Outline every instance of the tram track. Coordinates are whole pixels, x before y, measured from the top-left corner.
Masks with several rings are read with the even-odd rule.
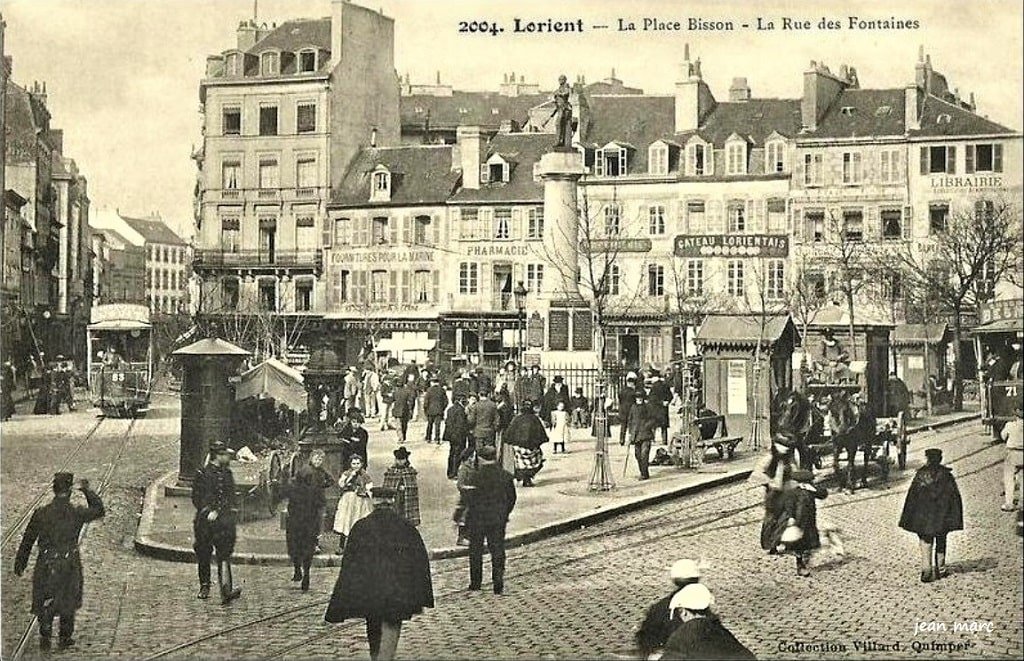
[[[117,466],[131,442],[137,419],[132,418],[123,432],[117,449],[114,455],[108,463],[100,479],[96,493],[102,496],[110,485]],[[16,661],[22,658],[34,633],[38,626],[38,617],[33,615],[28,625],[19,639],[10,657],[11,661]],[[101,418],[88,433],[86,438],[82,441],[65,461],[60,470],[62,471],[69,467],[71,462],[88,440],[93,437],[101,424],[107,418]],[[88,523],[83,526],[79,538],[79,545],[83,541],[88,531],[90,524]],[[26,522],[37,505],[33,504],[24,518]],[[46,492],[42,492],[37,502],[42,500],[46,496]]]
[[[639,516],[636,521],[608,530],[608,523],[596,524],[594,532],[574,537],[574,546],[584,546],[586,542],[601,539],[607,540],[611,531],[618,537],[646,530],[658,530],[665,520],[679,521],[680,515],[691,515],[695,509],[711,509],[698,517],[689,516],[687,523],[638,540],[633,538],[589,552],[562,559],[542,558],[536,568],[507,574],[508,581],[530,577],[608,554],[678,539],[749,525],[753,519],[732,520],[746,512],[763,510],[763,500],[758,496],[753,502],[725,509],[714,507],[729,499],[741,498],[745,492],[761,491],[761,486],[734,485],[724,492],[711,494],[696,501],[686,498],[686,503],[667,511],[647,516]],[[305,612],[316,609],[325,610],[329,600],[321,600],[280,610],[208,633],[160,650],[144,658],[148,661],[164,658],[192,649],[195,656],[204,657],[194,649],[231,635],[265,625],[282,625],[301,618]],[[332,626],[273,650],[262,653],[261,658],[273,659],[282,657],[331,635],[362,627],[362,621],[351,621],[338,626]],[[844,497],[841,502],[830,503],[827,507],[846,507],[869,500],[891,496],[900,492],[887,488],[880,492],[876,489],[866,489]],[[461,559],[441,560],[446,566],[431,573],[434,583],[457,574],[464,574],[466,569]],[[990,449],[991,445],[985,445],[948,460],[946,465],[955,465]],[[435,604],[465,593],[464,588],[444,590],[435,594]],[[889,487],[909,481],[913,472],[905,470],[905,478],[884,483]],[[541,549],[541,553],[562,554],[564,545]],[[973,474],[989,468],[999,462],[992,462],[963,475]],[[935,443],[939,447],[953,440],[949,438]],[[324,624],[319,619],[309,627]]]

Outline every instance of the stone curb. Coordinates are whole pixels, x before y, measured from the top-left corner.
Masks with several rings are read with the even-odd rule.
[[[640,509],[716,487],[746,480],[751,473],[752,469],[739,469],[708,481],[684,486],[658,493],[642,496],[575,516],[534,527],[506,537],[506,548],[512,548],[532,543],[578,529],[597,524],[619,515],[630,513]],[[171,546],[151,539],[142,533],[142,528],[151,525],[155,501],[159,496],[165,481],[177,473],[171,471],[149,485],[145,494],[142,517],[134,541],[134,547],[139,554],[162,560],[191,563],[195,561],[195,554],[191,548]],[[292,565],[286,554],[237,554],[232,558],[236,564],[259,565]],[[908,429],[908,435],[936,430],[981,419],[981,413],[973,413]],[[430,560],[441,560],[468,556],[468,547],[455,546],[434,549],[429,552]],[[342,557],[322,554],[314,558],[313,567],[338,567]]]

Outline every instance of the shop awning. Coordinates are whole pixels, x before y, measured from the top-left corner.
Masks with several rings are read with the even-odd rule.
[[[902,324],[896,326],[891,337],[891,345],[896,346],[903,346],[943,344],[949,341],[950,333],[946,324]]]
[[[90,324],[87,328],[90,330],[119,330],[123,331],[140,330],[147,330],[152,328],[151,324],[135,320],[126,320],[108,320]]]
[[[1024,332],[1024,320],[1020,319],[1000,319],[974,328],[972,332],[976,334],[1017,332],[1019,334]]]
[[[753,346],[759,343],[775,344],[789,331],[796,337],[798,332],[790,316],[768,316],[763,321],[758,315],[712,315],[707,317],[698,330],[695,340],[698,344],[729,346]]]
[[[271,358],[242,374],[236,386],[235,401],[251,398],[271,398],[297,412],[306,411],[307,398],[301,373],[281,361]]]
[[[436,345],[436,339],[420,338],[385,338],[378,341],[373,349],[377,352],[388,352],[395,353],[409,351],[432,351]]]

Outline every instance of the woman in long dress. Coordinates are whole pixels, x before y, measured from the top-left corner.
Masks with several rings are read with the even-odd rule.
[[[504,441],[514,448],[515,456],[515,478],[521,480],[522,486],[527,487],[534,486],[532,479],[543,468],[544,460],[541,446],[548,441],[547,431],[538,415],[540,407],[530,408],[524,406],[524,412],[516,416],[511,422],[504,435]]]
[[[333,526],[334,532],[340,535],[339,547],[336,553],[340,555],[343,551],[346,539],[353,525],[358,521],[372,512],[373,508],[370,492],[373,485],[369,475],[364,468],[361,456],[353,455],[350,459],[350,468],[346,470],[338,480],[338,484],[342,492],[338,505]]]

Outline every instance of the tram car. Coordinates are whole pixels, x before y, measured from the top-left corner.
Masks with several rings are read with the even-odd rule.
[[[122,304],[107,304],[93,307],[87,334],[88,359],[87,368],[92,400],[104,416],[115,417],[138,417],[148,410],[154,371],[153,329],[149,317],[149,310],[145,305]]]
[[[993,438],[999,439],[1003,426],[1014,417],[1014,409],[1024,403],[1024,359],[1021,349],[1024,338],[1024,301],[1017,299],[992,302],[981,306],[978,325],[973,332],[975,352],[980,368],[981,385],[980,392],[984,424],[991,427]]]

